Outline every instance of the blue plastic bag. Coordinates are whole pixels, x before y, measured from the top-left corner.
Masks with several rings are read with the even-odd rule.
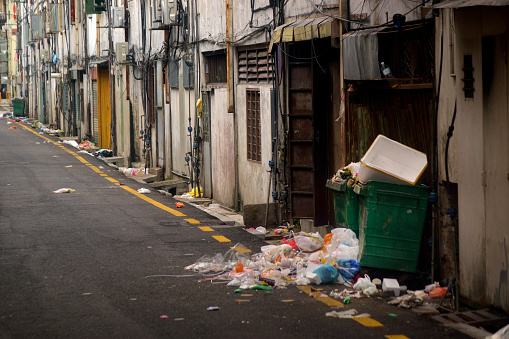
[[[324,284],[330,283],[335,281],[339,275],[339,273],[337,269],[333,266],[329,265],[322,265],[313,271],[313,273],[317,274],[318,276]]]
[[[340,259],[335,262],[338,266],[338,270],[341,275],[345,281],[353,281],[353,280],[358,273],[359,273],[361,268],[357,261],[352,259]]]

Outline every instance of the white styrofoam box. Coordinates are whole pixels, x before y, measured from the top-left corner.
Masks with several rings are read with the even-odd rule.
[[[382,290],[385,292],[390,291],[394,291],[395,296],[399,296],[400,292],[400,286],[397,280],[395,279],[384,278],[383,281],[382,286]]]
[[[427,158],[426,154],[390,139],[382,135],[379,135],[375,140],[361,160],[361,165],[358,175],[358,179],[363,182],[374,180],[384,181],[401,184],[404,183],[415,185],[427,166]]]

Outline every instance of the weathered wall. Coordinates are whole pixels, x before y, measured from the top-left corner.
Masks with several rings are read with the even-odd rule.
[[[214,90],[211,96],[211,140],[213,195],[215,201],[225,206],[234,207],[235,177],[235,157],[234,153],[235,149],[234,130],[234,115],[226,112],[227,100],[227,93],[226,88],[219,88]]]
[[[285,7],[285,17],[305,16],[311,13],[316,13],[320,14],[320,11],[326,11],[328,6],[338,6],[338,0],[325,0],[320,2],[318,1],[312,1],[318,5],[316,7],[311,4],[309,0],[294,0],[290,2]]]
[[[422,19],[421,15],[423,14],[422,3],[402,0],[394,0],[385,2],[378,0],[350,0],[350,15],[353,15],[352,20],[359,20],[359,15],[366,14],[367,18],[361,22],[365,24],[372,25],[377,25],[384,24],[393,20],[394,14],[402,14],[406,16],[406,22],[418,20]],[[426,17],[431,19],[431,13],[428,13]],[[352,28],[356,28],[357,24],[352,24]]]
[[[474,72],[474,99],[465,98],[463,90],[463,81],[445,81],[443,92],[455,89],[457,97],[457,113],[454,135],[456,142],[457,153],[452,155],[452,176],[458,183],[459,229],[459,255],[461,294],[471,300],[509,309],[509,295],[507,278],[509,231],[507,227],[509,211],[499,207],[505,205],[509,199],[509,187],[507,177],[507,169],[509,165],[509,141],[507,137],[508,112],[507,27],[507,10],[499,8],[469,8],[456,10],[456,32],[454,64],[457,79],[463,79],[464,55],[472,55]],[[445,102],[440,107],[439,116],[447,117],[439,121],[439,135],[443,135],[450,123],[451,102]],[[441,166],[441,179],[444,180],[443,166]],[[483,57],[493,59],[483,61]],[[443,150],[443,136],[441,142]]]
[[[236,107],[236,111],[238,119],[238,132],[239,138],[238,142],[239,182],[239,191],[244,205],[253,204],[266,203],[268,186],[270,178],[268,163],[272,156],[271,115],[271,108],[270,93],[271,85],[242,84],[237,86]],[[256,88],[260,90],[260,110],[261,132],[261,162],[252,161],[247,159],[247,138],[246,103],[246,88]]]

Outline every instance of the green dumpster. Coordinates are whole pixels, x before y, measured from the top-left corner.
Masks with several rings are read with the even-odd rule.
[[[24,112],[25,104],[25,100],[22,98],[14,98],[13,100],[12,98],[13,112],[13,116],[16,117],[21,117],[25,116]]]
[[[352,187],[348,187],[346,183],[338,183],[328,179],[325,186],[332,190],[334,199],[334,210],[337,227],[344,227],[352,229],[355,233],[358,238],[359,236],[358,216],[359,210],[359,196],[354,192]]]
[[[359,194],[359,233],[361,261],[362,266],[410,272],[416,272],[423,230],[426,217],[428,200],[430,189],[425,186],[414,186],[377,181],[369,181],[366,186],[355,186],[354,191]]]

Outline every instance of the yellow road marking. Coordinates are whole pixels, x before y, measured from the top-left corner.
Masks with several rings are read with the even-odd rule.
[[[186,216],[186,215],[173,209],[162,204],[150,198],[149,198],[133,189],[129,187],[125,186],[119,186],[122,188],[136,196],[143,200],[144,200],[155,206],[168,212],[174,215],[175,216]]]
[[[211,227],[205,226],[201,226],[203,227],[197,227],[203,231],[208,232],[212,232],[214,231]]]
[[[200,224],[200,221],[199,221],[195,219],[183,219],[186,221],[190,223],[191,224]]]
[[[369,327],[383,327],[383,324],[371,318],[367,317],[358,317],[356,318],[351,318],[353,319],[364,326]]]
[[[95,166],[88,166],[97,173],[101,174],[102,173],[103,173],[100,169]]]
[[[114,179],[109,177],[106,177],[104,178],[113,183],[118,183],[118,181]]]
[[[385,338],[392,339],[411,339],[409,338],[404,335],[385,335]]]
[[[332,307],[335,306],[344,306],[344,304],[335,299],[332,298],[327,296],[328,297],[322,297],[322,292],[320,291],[315,290],[313,287],[309,286],[297,286],[300,290],[309,295],[320,301],[328,306]]]
[[[230,242],[232,241],[227,238],[223,236],[213,236],[213,238],[220,242]]]
[[[76,156],[76,160],[77,159],[81,162],[85,164],[89,164],[89,162],[88,162],[83,158],[80,156]]]
[[[103,177],[107,177],[108,175],[103,173],[99,174]]]

